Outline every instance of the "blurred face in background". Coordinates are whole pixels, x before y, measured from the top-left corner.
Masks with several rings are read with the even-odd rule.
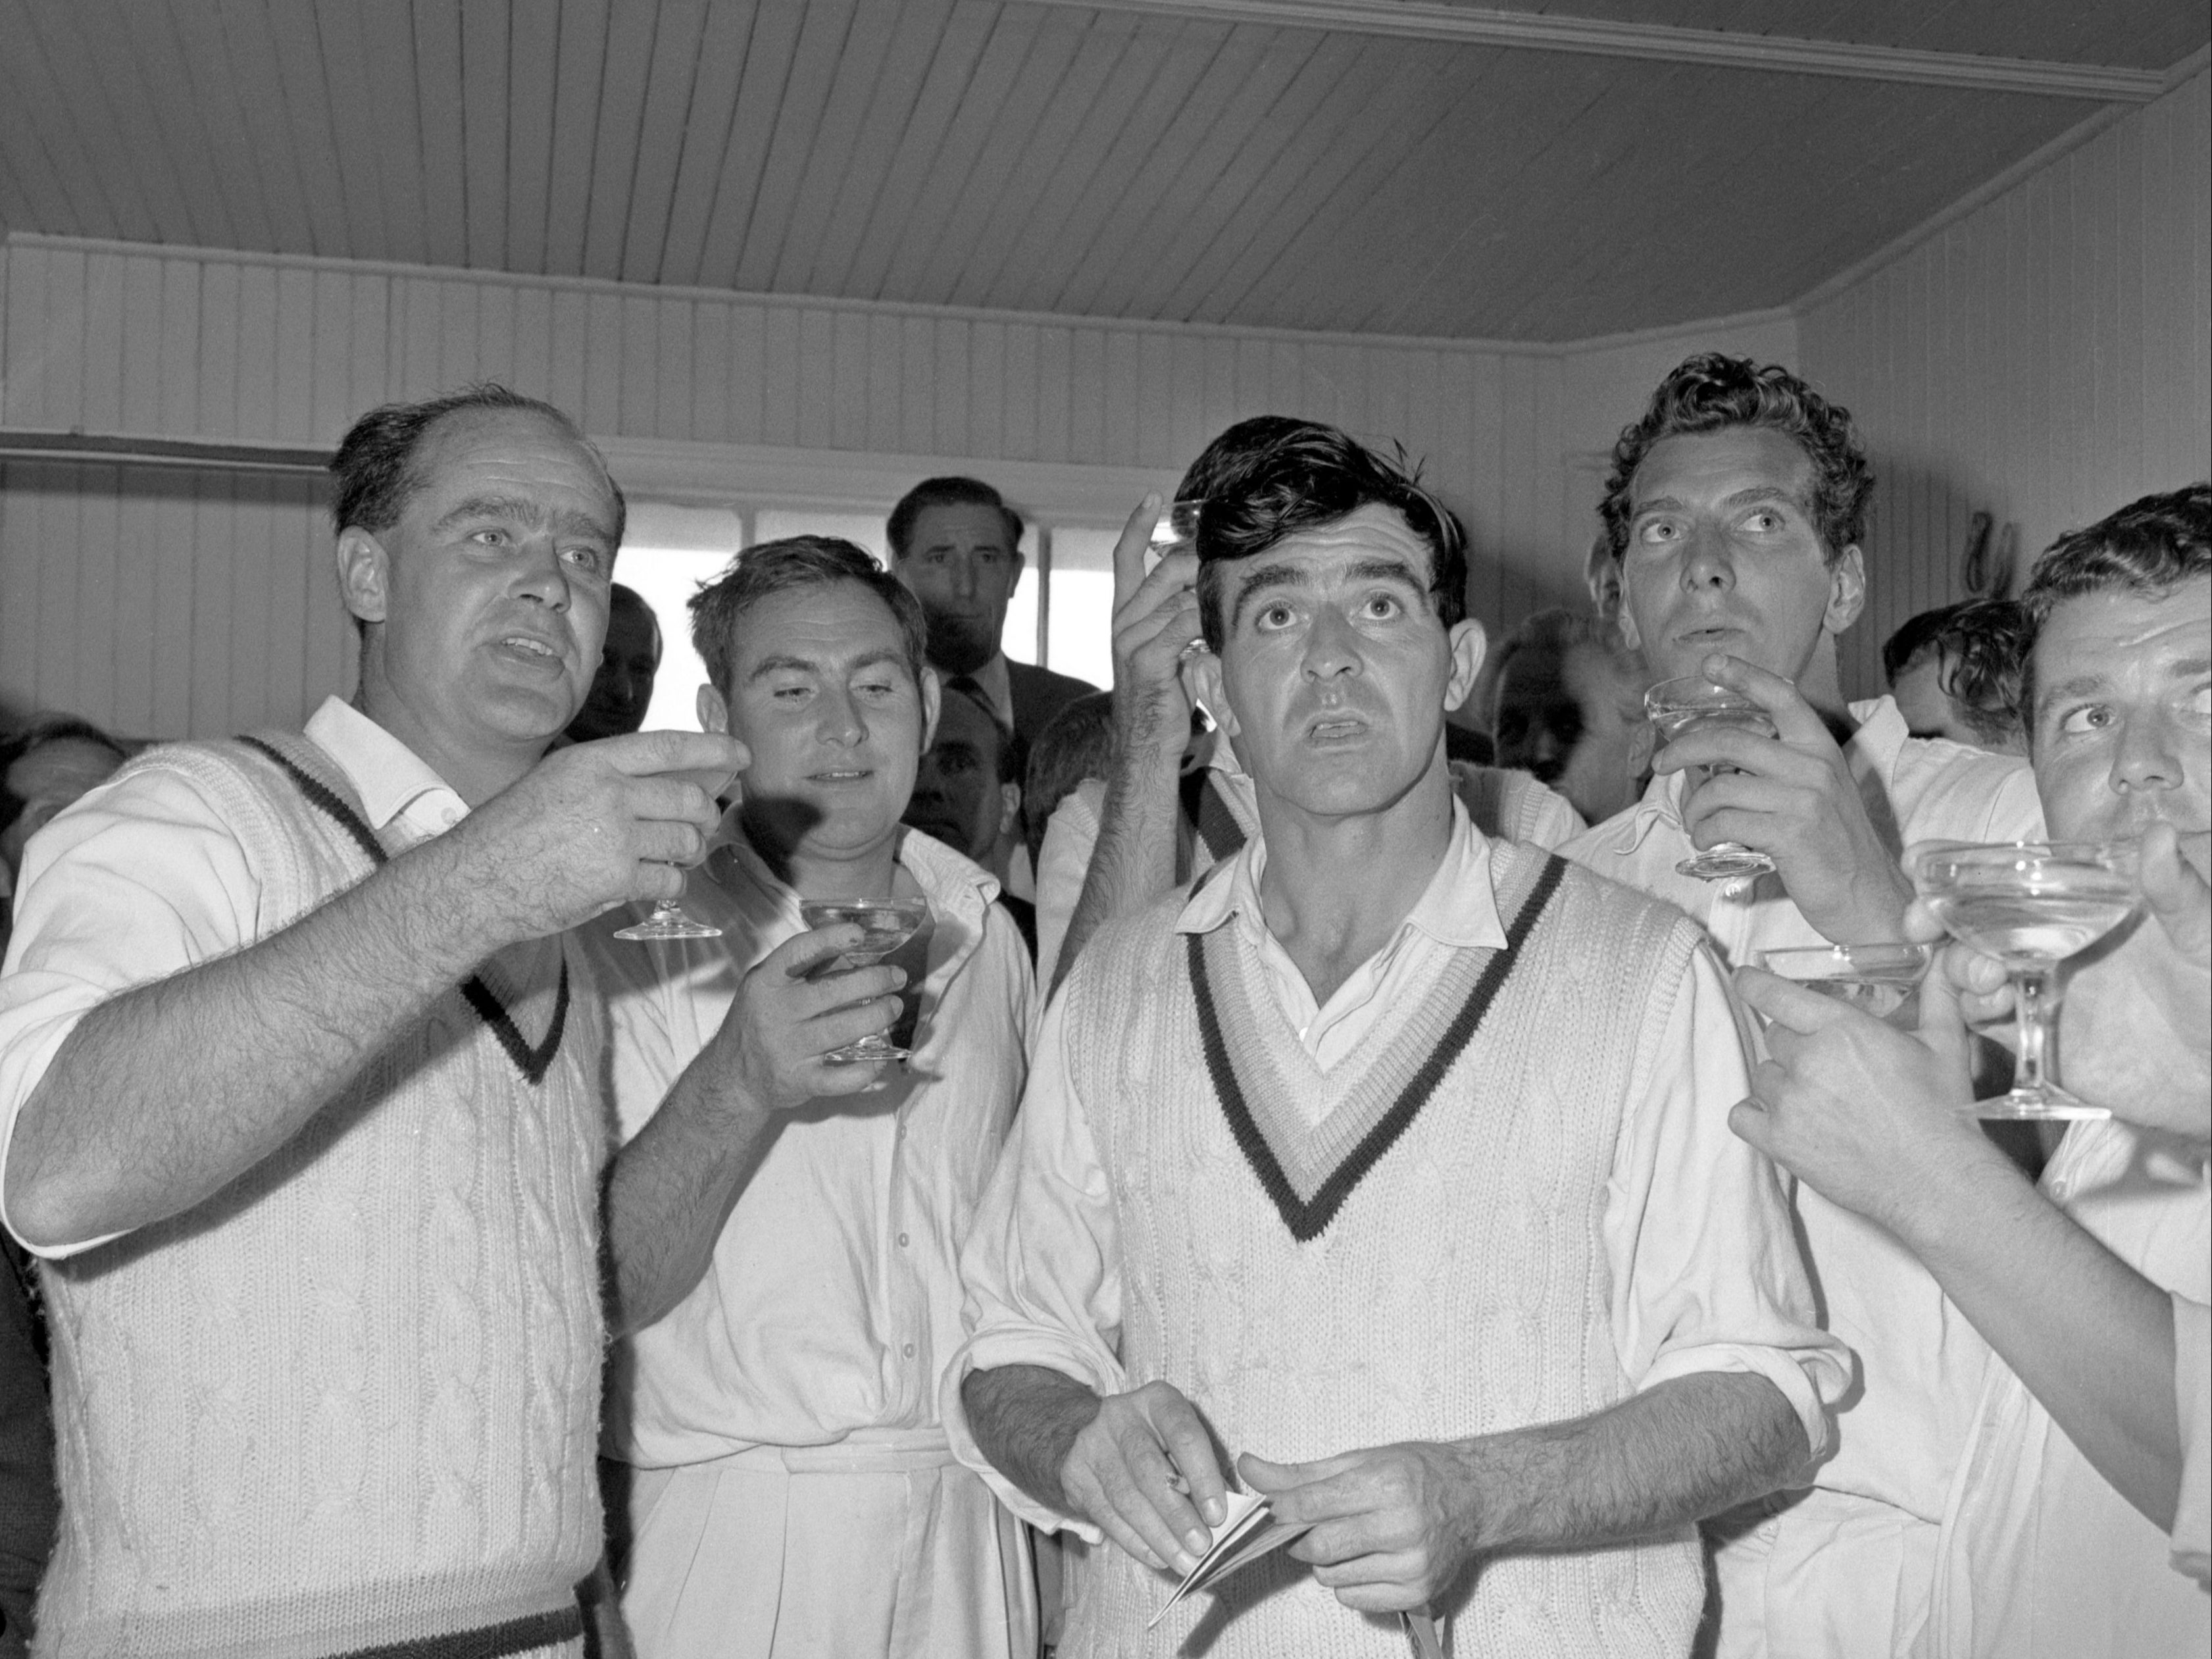
[[[1003,876],[996,856],[1018,815],[1021,791],[1018,784],[1000,781],[1002,732],[993,716],[966,692],[952,691],[942,696],[934,740],[921,758],[903,822]]]
[[[1595,824],[1631,804],[1637,796],[1640,756],[1637,741],[1644,728],[1641,675],[1634,659],[1593,641],[1572,644],[1563,653],[1533,647],[1515,652],[1499,678],[1494,730],[1497,766],[1526,770],[1568,799],[1587,822]]]
[[[651,606],[628,588],[615,589],[599,664],[584,706],[567,729],[567,735],[578,743],[634,732],[641,727],[648,708],[663,649],[661,634]]]
[[[948,675],[973,674],[999,653],[1007,606],[1023,569],[1023,556],[1009,540],[1005,514],[988,506],[963,502],[928,506],[916,514],[906,553],[897,561],[896,573],[921,601],[928,623],[928,652],[931,663]]]

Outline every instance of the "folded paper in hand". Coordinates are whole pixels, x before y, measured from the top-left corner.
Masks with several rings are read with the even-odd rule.
[[[1206,1588],[1266,1555],[1286,1547],[1310,1530],[1311,1524],[1285,1523],[1275,1519],[1267,1497],[1250,1492],[1224,1493],[1226,1514],[1223,1525],[1213,1529],[1213,1542],[1206,1553],[1179,1583],[1170,1597],[1148,1623],[1147,1629],[1156,1626],[1170,1608],[1189,1594]]]

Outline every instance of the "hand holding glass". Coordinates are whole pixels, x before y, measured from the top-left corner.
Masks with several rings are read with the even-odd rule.
[[[1915,992],[1925,976],[1936,952],[1932,945],[1885,942],[1772,950],[1759,952],[1759,965],[1767,971],[1854,1006],[1899,1029],[1910,1030],[1917,1024]]]
[[[847,923],[857,925],[865,932],[860,944],[840,955],[830,965],[833,970],[848,970],[874,964],[907,942],[929,916],[928,908],[922,899],[878,898],[845,900],[802,900],[801,916],[810,928],[817,929]],[[907,1059],[912,1051],[893,1045],[886,1033],[876,1032],[855,1042],[828,1051],[823,1057],[833,1064],[853,1064]]]
[[[2061,996],[2053,981],[2057,963],[2087,948],[2126,921],[2138,902],[2136,843],[2130,842],[1945,845],[1919,856],[1915,884],[1931,911],[1956,939],[2004,963],[2013,985],[2018,1039],[2014,1085],[2008,1094],[1975,1104],[1975,1115],[2000,1120],[2054,1121],[2109,1117],[2108,1109],[2085,1103],[2058,1086],[2047,1050]]]
[[[1778,734],[1771,717],[1765,708],[1746,695],[1694,675],[1662,681],[1649,689],[1644,696],[1644,708],[1662,744],[1670,743],[1695,727],[1710,724],[1737,727],[1769,738]],[[1770,856],[1738,842],[1723,842],[1678,862],[1677,872],[1709,881],[1753,877],[1777,868]],[[1719,774],[1735,769],[1723,766],[1704,766],[1689,769],[1688,781],[1692,788]]]
[[[680,907],[681,888],[678,896],[658,900],[652,914],[643,921],[617,931],[612,937],[628,941],[649,941],[719,937],[724,930],[695,919]],[[698,786],[711,800],[717,800],[737,775],[718,768],[709,771],[678,771],[666,775]]]

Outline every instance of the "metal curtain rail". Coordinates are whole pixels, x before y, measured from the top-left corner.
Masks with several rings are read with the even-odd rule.
[[[328,450],[301,447],[64,431],[0,428],[0,459],[143,465],[179,470],[280,475],[325,475],[332,453]]]

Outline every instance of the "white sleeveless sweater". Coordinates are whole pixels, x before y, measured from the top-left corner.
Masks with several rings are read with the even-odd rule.
[[[1467,950],[1417,1005],[1389,1013],[1354,1054],[1323,1074],[1296,1038],[1233,926],[1194,937],[1173,931],[1182,894],[1097,937],[1066,985],[1072,1066],[1116,1202],[1125,1292],[1120,1358],[1132,1382],[1164,1378],[1200,1406],[1228,1450],[1300,1462],[1399,1440],[1460,1438],[1588,1414],[1631,1392],[1614,1352],[1601,1227],[1638,1034],[1666,1019],[1698,936],[1680,914],[1530,848],[1494,844],[1492,862],[1509,951]],[[1693,1528],[1631,1547],[1490,1559],[1455,1607],[1454,1648],[1460,1659],[1686,1655],[1705,1589]],[[1209,1658],[1404,1655],[1397,1625],[1346,1611],[1297,1564],[1275,1555],[1144,1632],[1168,1584],[1112,1547],[1091,1552],[1063,1650],[1069,1659],[1177,1653],[1194,1630]],[[1437,1060],[1479,1007],[1480,1022],[1438,1074]],[[1297,1097],[1330,1106],[1316,1125]]]
[[[39,1609],[39,1652],[68,1656],[220,1655],[251,1659],[332,1653],[451,1634],[570,1607],[602,1545],[594,1462],[601,1353],[596,1185],[607,1139],[599,1084],[602,1018],[587,981],[573,979],[559,1045],[533,1086],[459,987],[386,1049],[292,1144],[188,1213],[48,1268],[63,1521]],[[134,765],[183,772],[218,805],[262,881],[255,937],[266,937],[371,872],[372,860],[271,761],[240,743],[163,746]],[[564,950],[554,939],[501,952],[477,975],[508,1007],[523,1048],[540,1051],[554,1020]],[[359,810],[327,757],[295,734],[266,740]]]

